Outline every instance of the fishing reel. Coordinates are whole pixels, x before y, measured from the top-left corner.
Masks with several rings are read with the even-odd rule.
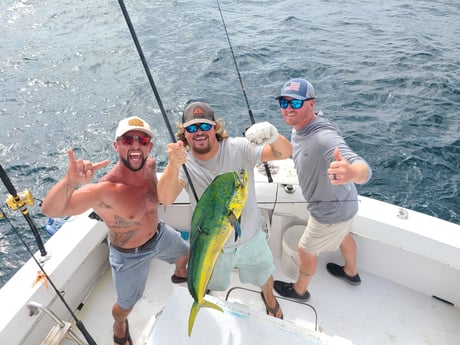
[[[11,194],[7,197],[6,202],[7,206],[11,209],[14,210],[21,209],[25,206],[28,205],[32,206],[34,204],[34,200],[32,194],[30,190],[27,189],[22,192],[17,193],[16,197],[12,196]]]

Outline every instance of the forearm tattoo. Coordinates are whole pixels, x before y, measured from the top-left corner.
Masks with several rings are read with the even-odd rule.
[[[273,145],[274,144],[270,144],[272,151],[276,157],[277,157],[281,156],[281,152],[275,149]]]

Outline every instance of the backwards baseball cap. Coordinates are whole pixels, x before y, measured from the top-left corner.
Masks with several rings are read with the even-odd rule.
[[[140,131],[146,134],[151,138],[153,138],[153,134],[149,125],[149,124],[140,118],[135,116],[133,116],[124,119],[120,121],[116,131],[115,138],[116,139],[121,136],[122,136],[129,131]]]
[[[304,79],[300,78],[296,78],[290,80],[285,83],[281,89],[281,92],[279,96],[274,99],[279,99],[283,97],[291,97],[295,99],[303,100],[315,98],[314,88],[310,82]]]
[[[202,102],[193,102],[186,106],[183,113],[182,117],[182,121],[183,127],[187,127],[194,124],[201,123],[207,123],[215,126],[214,110],[206,103]]]

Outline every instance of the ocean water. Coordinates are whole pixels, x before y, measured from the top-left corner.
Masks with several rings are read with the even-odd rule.
[[[366,159],[373,168],[373,178],[368,184],[359,187],[360,194],[402,206],[460,224],[460,3],[453,1],[313,1],[237,1],[221,0],[220,4],[250,106],[257,121],[270,121],[287,137],[291,130],[284,124],[274,99],[285,80],[295,77],[305,77],[314,84],[317,98],[316,106],[340,127],[349,145]],[[49,235],[43,230],[47,218],[40,213],[39,203],[51,186],[66,173],[67,161],[66,149],[73,148],[77,156],[95,161],[106,159],[117,160],[111,145],[118,120],[131,115],[138,115],[149,121],[156,135],[154,153],[160,169],[166,165],[166,145],[171,139],[157,100],[149,83],[117,1],[25,0],[3,0],[0,4],[0,162],[18,191],[30,190],[37,202],[29,210],[45,242]],[[173,129],[185,104],[191,100],[203,100],[212,104],[218,117],[223,118],[231,135],[240,135],[250,120],[216,1],[210,0],[171,1],[126,0],[126,4],[166,116]],[[30,257],[13,229],[17,230],[33,251],[37,250],[31,231],[21,214],[2,207],[10,221],[0,218],[0,287]],[[8,192],[1,184],[0,197],[6,199]]]

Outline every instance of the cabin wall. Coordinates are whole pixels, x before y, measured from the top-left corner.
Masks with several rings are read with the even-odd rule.
[[[166,206],[160,205],[158,211],[158,215],[159,219],[163,220],[165,223],[179,231],[184,232],[190,232],[192,215],[193,214],[191,206],[188,204],[184,204],[176,204]]]

